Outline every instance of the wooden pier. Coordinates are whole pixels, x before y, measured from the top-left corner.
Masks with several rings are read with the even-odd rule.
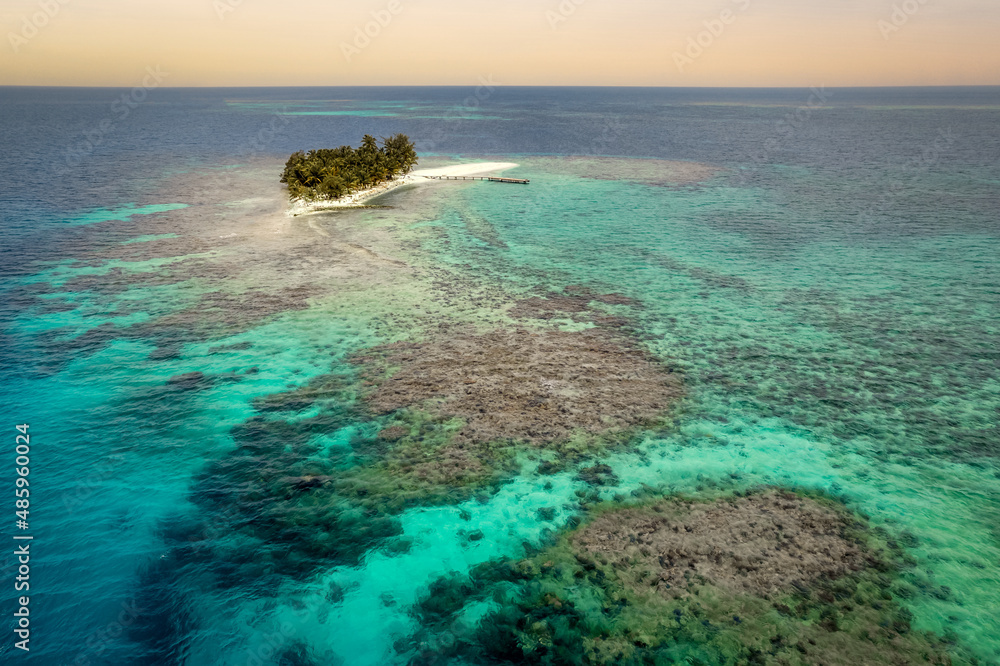
[[[479,176],[427,176],[427,178],[445,180],[476,180],[505,183],[526,184],[530,183],[530,179],[523,179],[496,177]]]

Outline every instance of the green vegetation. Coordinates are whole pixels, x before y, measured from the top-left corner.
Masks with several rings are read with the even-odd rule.
[[[709,580],[690,568],[681,587],[657,585],[663,570],[643,564],[642,549],[656,550],[655,543],[642,543],[651,526],[668,516],[672,521],[701,507],[722,506],[741,501],[739,493],[708,498],[657,498],[630,505],[611,503],[592,507],[589,517],[559,535],[550,546],[521,560],[491,561],[475,567],[469,577],[455,575],[438,579],[413,611],[422,628],[398,649],[417,653],[412,663],[531,664],[542,666],[589,664],[595,666],[682,664],[707,666],[843,664],[922,664],[953,665],[978,663],[953,642],[912,628],[910,612],[896,598],[906,596],[900,573],[912,565],[897,544],[831,499],[814,493],[785,493],[781,496],[842,518],[840,537],[862,553],[865,565],[842,576],[822,576],[765,592],[740,588],[741,577],[733,577],[736,584]],[[586,536],[602,523],[614,525],[631,515],[639,529],[635,556],[586,548]],[[475,608],[490,608],[477,622]],[[669,546],[663,560],[678,553]],[[596,543],[609,544],[602,533]]]
[[[335,149],[318,149],[305,152],[299,151],[291,155],[286,163],[280,182],[287,184],[290,198],[309,200],[336,199],[350,194],[358,190],[373,187],[407,173],[417,164],[418,158],[413,144],[405,134],[398,134],[383,139],[381,147],[373,136],[365,135],[358,150],[346,145]]]
[[[450,446],[456,431],[464,425],[460,419],[443,419],[412,410],[393,415],[388,422],[373,419],[353,404],[358,388],[355,376],[328,373],[292,390],[260,397],[253,402],[258,414],[232,429],[235,448],[209,465],[200,477],[196,500],[209,518],[204,524],[178,526],[175,540],[182,544],[211,529],[230,535],[233,540],[192,553],[202,562],[225,562],[226,580],[238,585],[274,574],[303,580],[332,565],[356,566],[372,549],[405,549],[407,542],[397,515],[412,506],[462,503],[481,493],[495,492],[506,476],[513,472],[513,450],[508,446],[480,447],[473,453]],[[347,441],[331,442],[330,436],[351,429]],[[247,547],[230,550],[227,544],[238,542]]]

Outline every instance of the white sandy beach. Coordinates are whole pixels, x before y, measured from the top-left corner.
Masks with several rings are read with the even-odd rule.
[[[457,164],[431,169],[414,170],[409,176],[420,178],[427,178],[443,176],[484,176],[519,166],[515,163],[503,162],[475,162]]]
[[[515,163],[503,162],[474,162],[472,163],[460,163],[429,169],[416,170],[404,176],[369,189],[360,191],[333,201],[325,201],[309,202],[300,200],[291,202],[287,212],[290,217],[336,209],[361,207],[371,200],[399,187],[432,182],[441,176],[489,176],[519,166]]]

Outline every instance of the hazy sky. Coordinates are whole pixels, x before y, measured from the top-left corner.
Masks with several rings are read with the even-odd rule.
[[[167,73],[164,85],[474,85],[481,76],[502,85],[813,86],[1000,84],[1000,0],[539,0],[36,0],[0,0],[0,27],[4,35],[0,59],[0,84],[134,86],[141,82],[148,66]]]

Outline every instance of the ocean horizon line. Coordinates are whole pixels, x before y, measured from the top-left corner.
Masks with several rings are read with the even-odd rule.
[[[577,85],[555,84],[498,84],[498,87],[509,89],[569,89],[588,90],[611,89],[672,90],[737,90],[741,91],[794,90],[814,88],[822,88],[834,90],[938,90],[993,89],[1000,88],[1000,83],[992,84],[940,84],[918,85],[824,85],[811,84],[776,86],[663,86],[641,85]],[[181,86],[160,85],[158,89],[187,90],[240,89],[450,89],[466,89],[474,84],[373,84],[371,85],[203,85]],[[35,84],[0,84],[0,89],[10,88],[98,90],[105,89],[129,89],[135,86],[125,85],[57,85]]]

